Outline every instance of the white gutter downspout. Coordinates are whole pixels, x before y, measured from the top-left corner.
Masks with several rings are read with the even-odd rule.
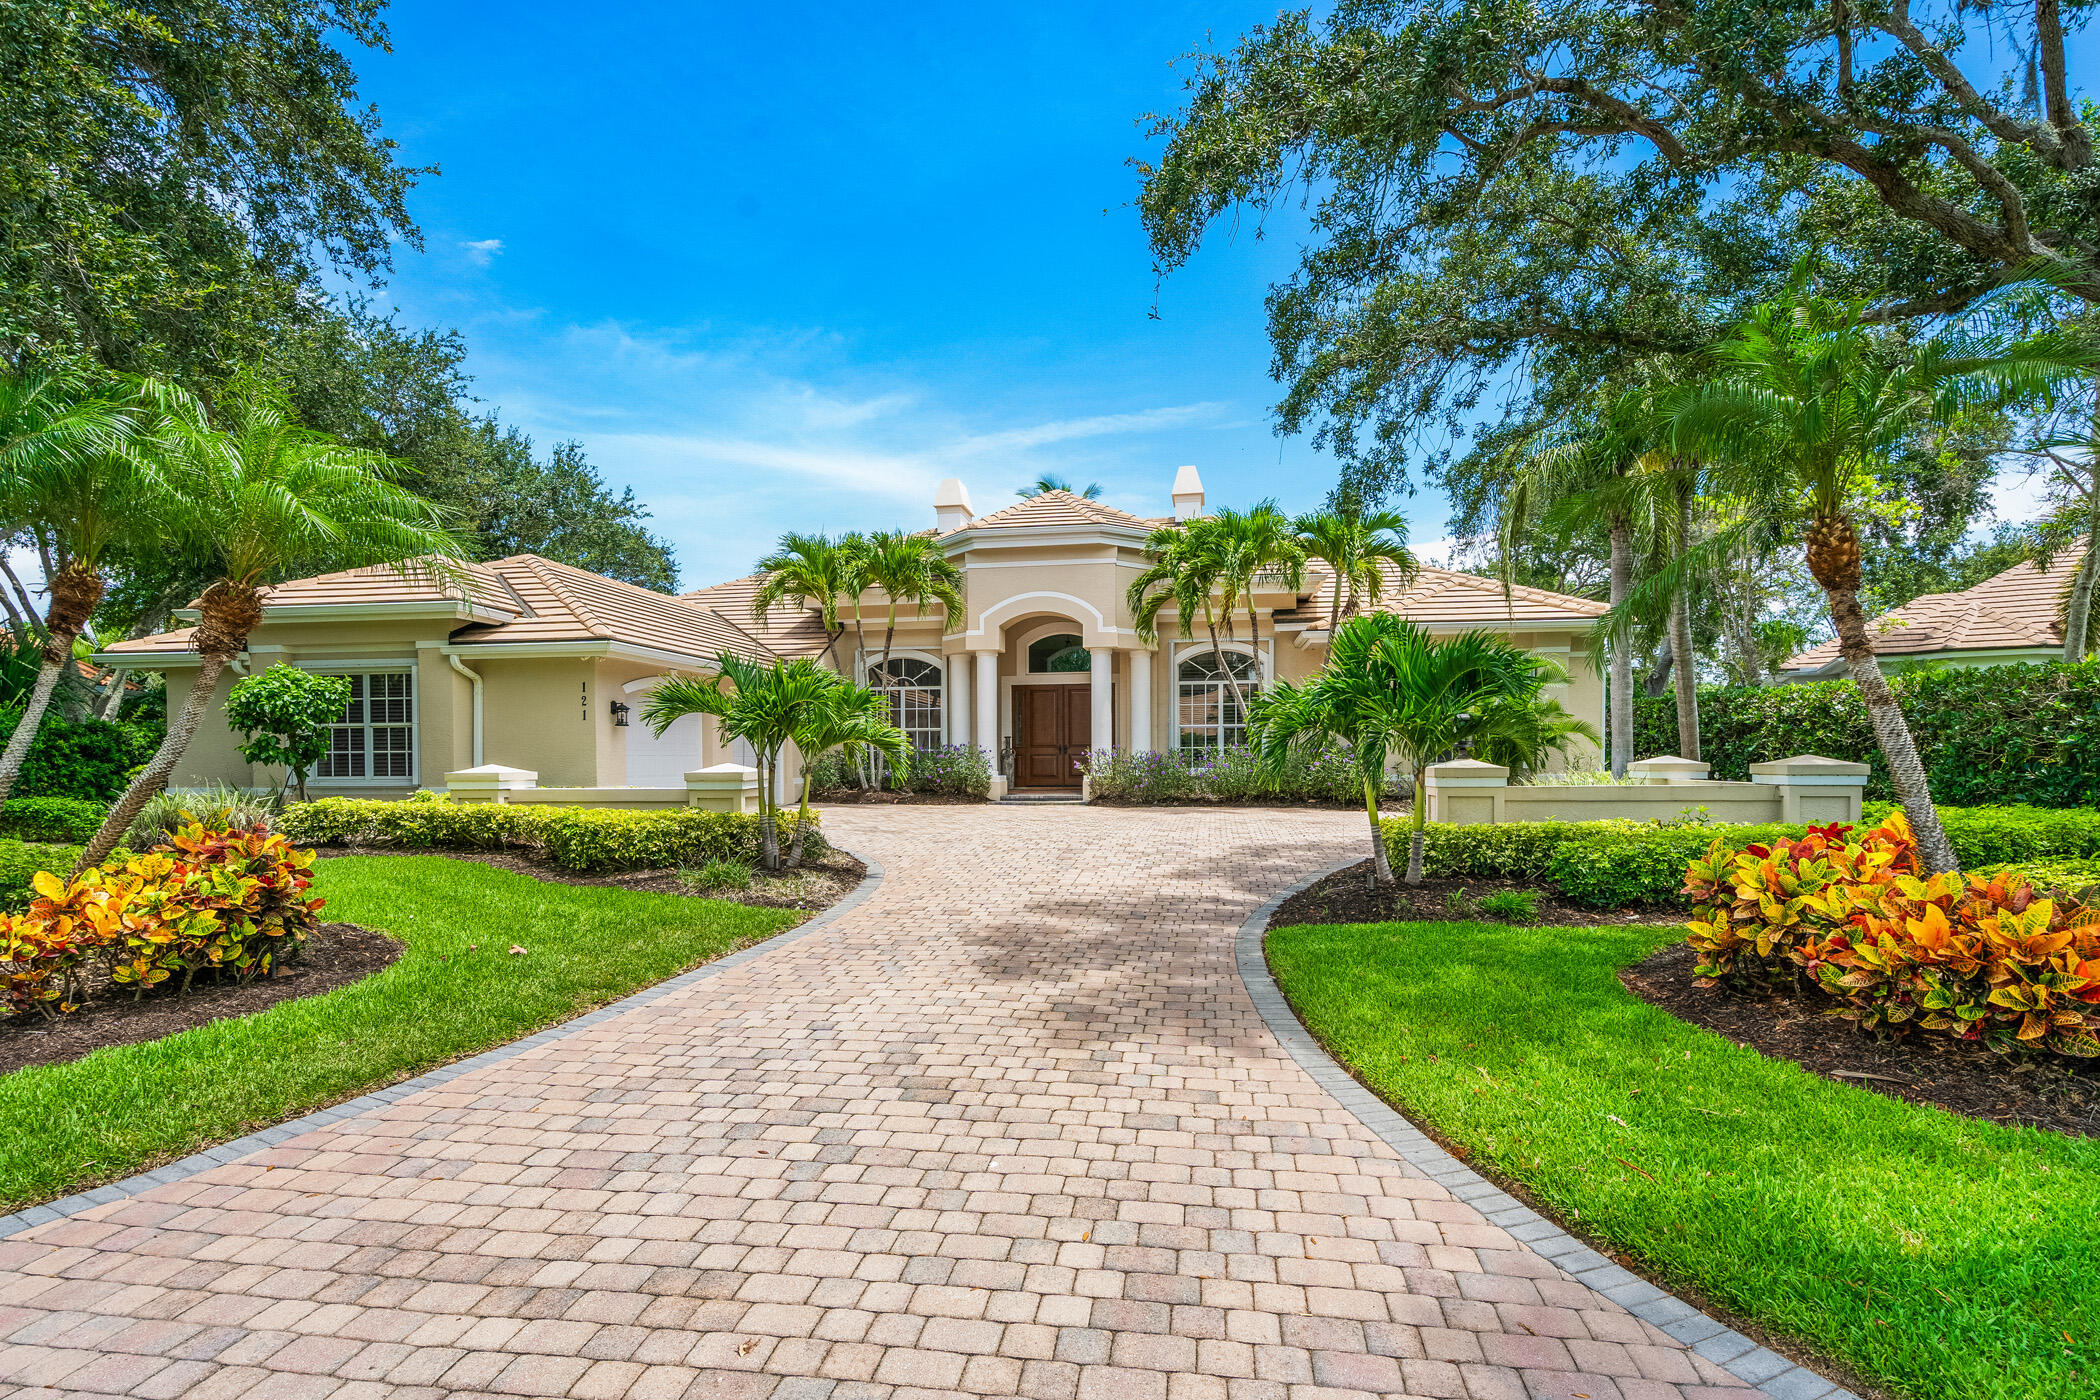
[[[484,707],[483,703],[484,683],[481,676],[461,662],[457,655],[448,653],[448,659],[453,670],[469,680],[472,688],[471,749],[473,766],[479,767],[484,765]]]

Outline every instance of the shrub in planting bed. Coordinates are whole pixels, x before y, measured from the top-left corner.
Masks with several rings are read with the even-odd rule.
[[[278,828],[298,841],[311,844],[381,845],[466,850],[526,848],[569,870],[592,874],[679,867],[721,858],[757,863],[760,847],[760,818],[754,814],[724,813],[685,808],[645,811],[479,802],[453,802],[442,794],[424,793],[404,801],[328,798],[289,806],[277,819]],[[777,819],[782,850],[791,842],[798,818],[793,811],[783,811]],[[808,850],[820,856],[825,848],[814,812]]]
[[[199,972],[226,975],[243,982],[266,973],[300,946],[316,926],[320,901],[307,898],[314,852],[294,850],[287,838],[261,831],[211,831],[192,825],[152,852],[86,871],[74,882],[45,871],[31,877],[35,896],[24,912],[0,915],[0,1015],[60,1015],[76,1009],[84,993],[89,968],[98,961],[112,983],[138,994],[173,980],[184,991]]]
[[[1569,902],[1600,908],[1683,905],[1683,871],[1689,862],[1704,855],[1717,838],[1729,849],[1802,837],[1805,825],[1671,823],[1616,821],[1430,825],[1426,829],[1424,870],[1431,877],[1529,880],[1553,884]],[[1941,819],[1965,869],[1983,870],[2009,863],[2100,860],[2100,811],[2001,805],[1981,808],[1939,808]],[[1410,830],[1403,819],[1383,823],[1390,859],[1404,864]],[[1897,809],[1887,803],[1867,803],[1866,820],[1878,822]]]
[[[1696,910],[1688,942],[1700,958],[1694,972],[1701,986],[1801,978],[1837,1003],[1837,1012],[1869,1030],[1900,1033],[1915,1029],[1985,1044],[1995,1050],[2034,1049],[2081,1057],[2100,1055],[2100,909],[2039,895],[2025,881],[1977,874],[1922,874],[1909,825],[1899,811],[1864,834],[1842,824],[1810,828],[1799,838],[1733,848],[1720,839],[1686,871],[1685,890]]]
[[[55,843],[84,843],[99,829],[108,811],[107,803],[68,797],[15,797],[0,805],[0,837],[21,841]]]

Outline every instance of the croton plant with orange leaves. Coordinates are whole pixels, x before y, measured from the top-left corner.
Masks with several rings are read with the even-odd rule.
[[[299,947],[315,927],[322,900],[308,898],[315,853],[293,849],[288,838],[262,829],[211,831],[192,823],[147,853],[107,867],[91,868],[70,883],[47,871],[34,876],[35,901],[20,915],[0,914],[0,1015],[39,1012],[48,1017],[74,1011],[85,995],[88,969],[99,960],[113,985],[130,988],[135,996],[172,981],[183,991],[200,970],[244,982],[270,972]]]
[[[1731,849],[1719,841],[1687,870],[1685,893],[1697,906],[1688,941],[1699,957],[1693,971],[1699,985],[1759,983],[1795,976],[1838,1000],[1837,1012],[1872,1030],[1903,1032],[1914,1027],[1988,1045],[1995,1050],[2034,1049],[2072,1056],[2100,1056],[2100,908],[2041,895],[2020,879],[1959,874],[1923,875],[1910,829],[1900,811],[1864,834],[1842,825],[1811,827],[1803,838]]]

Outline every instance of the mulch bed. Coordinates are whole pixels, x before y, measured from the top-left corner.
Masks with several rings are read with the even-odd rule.
[[[1369,859],[1324,878],[1285,901],[1270,920],[1270,927],[1315,923],[1440,922],[1487,917],[1467,905],[1485,895],[1509,889],[1539,894],[1537,924],[1561,925],[1674,924],[1684,920],[1681,912],[1663,909],[1602,910],[1562,901],[1549,889],[1506,879],[1466,878],[1430,878],[1413,887],[1398,883],[1383,892],[1370,888],[1370,863]]]
[[[87,999],[76,1012],[49,1021],[36,1013],[0,1020],[0,1074],[27,1067],[67,1063],[102,1048],[150,1041],[217,1021],[251,1015],[279,1003],[317,995],[363,980],[392,964],[405,951],[402,944],[383,932],[348,923],[325,923],[310,937],[303,957],[271,976],[246,983],[195,983],[187,994],[155,990],[134,1001],[129,990],[103,982],[89,987]]]
[[[984,805],[988,799],[969,795],[848,789],[811,794],[812,805]]]
[[[715,899],[758,907],[821,911],[855,889],[867,873],[865,864],[836,849],[814,863],[772,875],[756,871],[750,889],[701,890],[689,886],[676,868],[594,875],[576,873],[520,851],[470,851],[447,848],[376,845],[316,847],[322,858],[430,855],[485,864],[544,881],[571,885],[612,887],[679,896]]]
[[[1980,1046],[1919,1035],[1883,1041],[1827,1010],[1830,1001],[1820,994],[1748,996],[1692,985],[1693,949],[1678,943],[1619,974],[1627,989],[1648,1003],[1772,1058],[1789,1060],[1818,1075],[1909,1102],[2007,1125],[2027,1125],[2078,1136],[2100,1136],[2100,1080],[2091,1069],[2038,1057],[2012,1059]]]
[[[1364,811],[1361,800],[1346,801],[1323,799],[1244,798],[1224,799],[1199,796],[1192,796],[1168,801],[1148,801],[1120,798],[1096,797],[1091,800],[1093,805],[1133,808],[1226,808]],[[1391,816],[1408,811],[1404,804],[1397,809],[1381,807],[1382,815]]]

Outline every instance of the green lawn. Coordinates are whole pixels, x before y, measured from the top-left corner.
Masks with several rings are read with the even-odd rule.
[[[321,917],[387,929],[408,945],[396,964],[364,982],[153,1042],[102,1050],[75,1062],[0,1075],[0,1210],[12,1210],[117,1179],[509,1041],[655,983],[797,923],[804,915],[710,900],[544,882],[470,861],[420,856],[347,858],[321,861],[314,891],[328,900]],[[507,953],[513,942],[529,949],[522,957]]]
[[[1283,927],[1268,936],[1274,975],[1307,1026],[1376,1091],[1493,1172],[1522,1184],[1568,1227],[1632,1254],[1660,1281],[1691,1284],[1736,1313],[1833,1356],[1891,1392],[1924,1400],[2055,1400],[2100,1394],[2100,1142],[1985,1124],[1828,1082],[1680,1021],[1624,992],[1613,974],[1676,936],[1658,928],[1527,928],[1462,923]]]

